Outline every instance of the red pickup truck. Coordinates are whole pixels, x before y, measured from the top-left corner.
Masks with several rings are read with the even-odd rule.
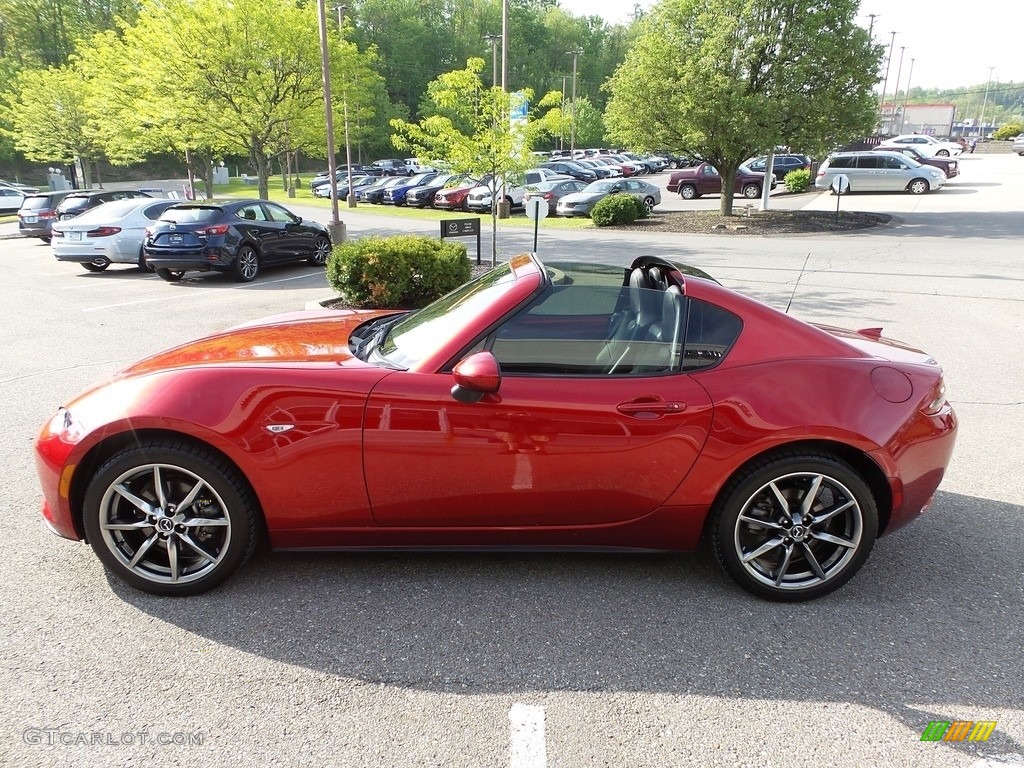
[[[706,194],[720,194],[722,183],[721,177],[715,167],[705,161],[696,166],[673,172],[670,177],[667,187],[667,192],[678,192],[683,199],[694,199]],[[741,168],[737,170],[733,193],[751,200],[760,197],[765,175],[750,172]],[[770,188],[774,189],[777,185],[775,177],[771,175]]]

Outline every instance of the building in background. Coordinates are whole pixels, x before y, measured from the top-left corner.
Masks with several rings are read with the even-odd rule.
[[[941,137],[953,136],[956,107],[952,104],[908,104],[904,105],[888,103],[882,105],[881,116],[880,135],[887,136],[916,133]]]

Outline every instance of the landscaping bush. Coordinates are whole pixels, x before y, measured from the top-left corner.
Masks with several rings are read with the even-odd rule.
[[[468,281],[472,272],[465,244],[434,239],[425,236],[401,235],[388,237],[370,237],[349,241],[335,248],[327,263],[327,278],[330,286],[353,305],[370,308],[419,308]]]
[[[623,194],[614,194],[601,199],[594,207],[591,212],[591,219],[597,227],[630,224],[641,218],[646,218],[647,212],[642,202],[631,195]]]
[[[789,192],[795,193],[804,192],[809,188],[811,181],[810,171],[806,169],[799,169],[788,172],[784,177],[783,183]]]

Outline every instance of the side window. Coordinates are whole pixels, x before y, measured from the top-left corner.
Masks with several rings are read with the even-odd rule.
[[[742,327],[742,323],[738,317],[718,307],[698,300],[690,299],[687,307],[684,340],[682,354],[682,370],[689,370],[705,368],[715,365],[723,358],[737,338]]]
[[[848,168],[853,167],[853,158],[849,156],[844,156],[842,157],[834,157],[829,160],[829,168]]]
[[[284,209],[274,205],[268,205],[266,204],[263,206],[266,210],[270,220],[279,223],[294,223],[295,219],[289,212]]]
[[[877,155],[862,155],[857,158],[856,167],[860,169],[877,169],[881,166],[880,160],[884,159]]]
[[[258,204],[251,204],[241,208],[236,212],[236,216],[241,219],[253,221],[266,221],[266,217],[261,206]]]
[[[892,157],[880,157],[882,167],[886,169],[902,169],[907,167],[905,163],[901,162],[898,158]]]

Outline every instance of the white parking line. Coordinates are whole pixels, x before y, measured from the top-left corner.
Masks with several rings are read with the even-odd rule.
[[[104,305],[80,310],[84,313],[93,312],[107,309],[167,301],[180,300],[203,297],[220,292],[266,286],[272,284],[308,278],[312,274],[305,274],[269,281],[261,281],[258,286],[250,285],[241,285],[223,288],[210,289],[183,294]]]
[[[546,768],[545,713],[543,707],[516,703],[510,708],[509,715],[511,730],[511,751],[510,768]]]

